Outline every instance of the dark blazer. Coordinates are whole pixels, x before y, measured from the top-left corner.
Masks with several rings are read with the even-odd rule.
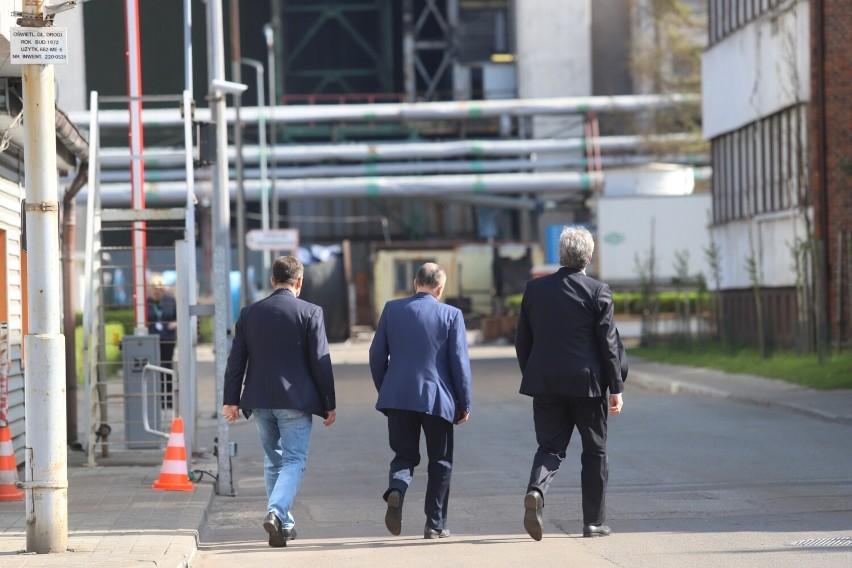
[[[471,407],[471,375],[465,326],[461,310],[440,302],[429,293],[418,293],[411,297],[386,302],[369,351],[370,370],[378,393],[377,410],[384,411],[391,409],[409,410],[437,416],[454,423],[460,411],[469,411]]]
[[[585,275],[581,270],[563,267],[555,273],[528,281],[522,300],[515,341],[517,358],[523,375],[520,392],[527,395],[555,394],[583,397],[598,397],[622,392],[623,386],[613,311],[612,295],[608,285]]]
[[[177,318],[176,311],[176,302],[175,297],[167,293],[165,293],[159,302],[153,302],[151,298],[148,298],[146,307],[149,333],[159,335],[161,342],[175,342],[176,338],[176,329],[169,329],[167,324],[170,322],[175,322]],[[159,323],[159,330],[157,325]]]
[[[322,309],[318,306],[296,298],[289,289],[276,289],[268,297],[242,309],[237,323],[225,373],[223,405],[238,405],[248,418],[251,408],[278,409],[294,409],[324,417],[328,411],[336,408],[334,381]]]

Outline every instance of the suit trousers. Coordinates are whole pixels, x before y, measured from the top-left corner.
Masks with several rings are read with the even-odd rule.
[[[453,457],[453,424],[442,418],[419,412],[395,409],[387,410],[389,441],[390,446],[395,455],[390,464],[389,485],[384,495],[385,501],[392,490],[398,490],[404,496],[411,482],[415,468],[420,462],[420,431],[424,432],[428,459],[428,475],[424,508],[427,527],[439,530],[446,528],[448,503]]]
[[[608,401],[607,397],[581,397],[554,395],[537,395],[533,399],[534,422],[538,448],[534,458],[527,491],[536,490],[544,496],[563,460],[575,426],[582,440],[581,475],[583,521],[585,525],[601,525],[605,519],[605,497],[608,475],[606,452]]]

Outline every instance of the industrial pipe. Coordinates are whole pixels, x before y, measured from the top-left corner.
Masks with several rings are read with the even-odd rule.
[[[279,191],[282,197],[289,199],[337,198],[411,197],[458,193],[462,194],[521,193],[529,192],[538,193],[578,192],[589,189],[602,181],[602,174],[592,173],[564,172],[542,173],[544,172],[483,175],[456,175],[338,178],[324,178],[308,180],[289,180],[280,182]],[[165,206],[184,202],[186,195],[185,182],[146,183],[146,196],[152,205]],[[108,184],[101,187],[100,199],[104,207],[122,207],[128,204],[129,184]],[[259,181],[253,180],[245,184],[247,199],[256,201],[262,192]],[[196,195],[202,199],[211,199],[211,189],[209,185],[198,185]],[[231,200],[236,197],[236,184],[230,183]]]
[[[701,97],[694,94],[673,94],[669,95],[633,95],[464,101],[329,105],[304,105],[270,106],[269,111],[271,120],[279,124],[395,121],[399,122],[450,119],[476,119],[505,116],[517,117],[574,114],[584,114],[591,111],[599,113],[612,111],[631,112],[664,108],[681,105],[698,106]],[[146,110],[144,118],[145,124],[161,126],[180,126],[180,113],[178,109]],[[127,112],[122,110],[108,110],[99,112],[101,128],[126,128],[129,121]],[[241,120],[247,124],[257,123],[262,110],[255,107],[246,107],[241,110]],[[87,124],[89,111],[77,111],[69,114],[76,124]],[[199,121],[210,121],[210,110],[199,109]],[[225,113],[226,120],[231,124],[235,119],[235,112],[229,108]]]
[[[583,152],[590,141],[584,138],[559,139],[499,140],[473,140],[407,143],[287,145],[273,148],[272,153],[277,163],[309,163],[329,160],[370,163],[384,161],[408,159],[438,159],[472,157],[476,158],[493,157],[513,157],[536,154]],[[669,134],[653,136],[606,136],[595,139],[594,143],[606,152],[635,151],[646,144],[671,143],[694,143],[701,140],[693,134]],[[181,149],[166,149],[161,151],[151,150],[145,156],[146,164],[155,167],[181,167],[185,159]],[[128,149],[103,149],[101,162],[104,167],[127,168],[129,158]],[[261,152],[259,146],[245,146],[243,154],[247,162],[256,163],[260,160]],[[229,149],[227,156],[230,161],[235,158],[235,152]]]
[[[424,175],[465,173],[480,174],[484,173],[559,170],[570,168],[587,170],[587,159],[583,156],[567,156],[563,157],[536,159],[470,160],[372,163],[354,165],[327,165],[277,168],[276,174],[279,179],[298,179],[305,178],[408,175],[420,174]],[[652,163],[680,164],[697,166],[709,164],[709,156],[702,154],[685,154],[668,156],[628,155],[601,156],[600,164],[605,168],[640,166]],[[157,182],[186,180],[186,173],[178,168],[146,172],[146,180]],[[105,183],[129,182],[129,174],[125,168],[102,172],[100,180]],[[244,178],[260,180],[262,188],[266,186],[262,161],[261,168],[245,168]],[[206,179],[202,171],[197,179]],[[262,206],[266,197],[261,197]],[[268,227],[268,223],[263,223],[263,227]]]

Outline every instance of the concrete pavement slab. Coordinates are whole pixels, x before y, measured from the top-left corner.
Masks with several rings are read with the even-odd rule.
[[[457,533],[446,539],[427,540],[420,536],[376,538],[332,538],[296,540],[293,545],[272,553],[263,543],[229,543],[216,549],[219,554],[214,557],[206,557],[200,568],[230,568],[234,562],[228,553],[245,553],[255,549],[261,564],[277,564],[273,557],[281,558],[281,564],[288,567],[327,568],[344,566],[355,567],[398,566],[432,568],[439,566],[526,566],[549,565],[597,568],[611,568],[613,564],[594,552],[595,545],[604,546],[605,539],[584,539],[578,535],[567,538],[563,535],[547,535],[539,543],[514,531],[509,533],[488,535]]]
[[[193,492],[155,491],[150,487],[159,474],[159,464],[87,467],[70,461],[68,473],[68,552],[36,555],[26,553],[26,518],[24,501],[0,503],[0,565],[5,568],[66,567],[116,567],[150,565],[170,568],[187,566],[197,547],[198,528],[203,522],[213,491],[212,485],[199,483]]]
[[[193,493],[151,490],[151,485],[158,475],[163,456],[156,452],[140,452],[113,457],[96,467],[85,467],[82,453],[69,453],[69,552],[44,555],[26,554],[26,512],[23,502],[0,502],[0,565],[5,568],[64,567],[118,567],[147,565],[171,568],[188,566],[198,547],[198,530],[203,524],[214,491],[210,481],[197,483]],[[632,358],[626,396],[635,387],[714,397],[781,409],[835,422],[852,423],[852,390],[818,392],[779,381],[744,375],[730,375],[716,371],[652,363]],[[448,544],[431,549],[424,548],[435,544],[416,535],[392,541],[400,548],[394,553],[408,565],[479,564],[491,557],[494,565],[526,565],[549,545],[548,537],[540,543],[518,537],[515,526],[505,533],[493,529],[486,540],[465,535],[465,527],[461,524]],[[320,566],[311,551],[330,548],[339,551],[331,556],[335,565],[348,559],[355,565],[368,565],[376,547],[386,546],[369,538],[337,539],[305,540],[288,552],[288,565]],[[199,390],[206,398],[199,411],[210,414],[215,393],[211,347],[199,347]],[[332,344],[332,361],[336,364],[360,364],[367,363],[369,340]],[[508,343],[483,345],[471,335],[471,358],[506,359],[506,365],[516,365],[513,346]],[[601,559],[589,551],[594,543],[580,538],[570,545],[572,565],[594,566]],[[216,469],[212,456],[207,456],[207,462],[193,468]],[[558,547],[564,552],[564,535]]]

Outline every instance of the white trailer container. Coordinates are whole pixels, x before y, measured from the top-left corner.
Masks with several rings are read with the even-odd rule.
[[[637,195],[621,197],[602,197],[595,200],[594,208],[597,224],[596,235],[596,249],[590,273],[611,284],[630,284],[638,282],[640,275],[636,262],[646,262],[653,247],[656,260],[656,278],[659,283],[666,284],[675,276],[676,253],[682,251],[689,252],[689,273],[692,277],[699,273],[709,276],[704,252],[710,245],[709,225],[712,211],[711,196],[708,192],[688,195]]]

